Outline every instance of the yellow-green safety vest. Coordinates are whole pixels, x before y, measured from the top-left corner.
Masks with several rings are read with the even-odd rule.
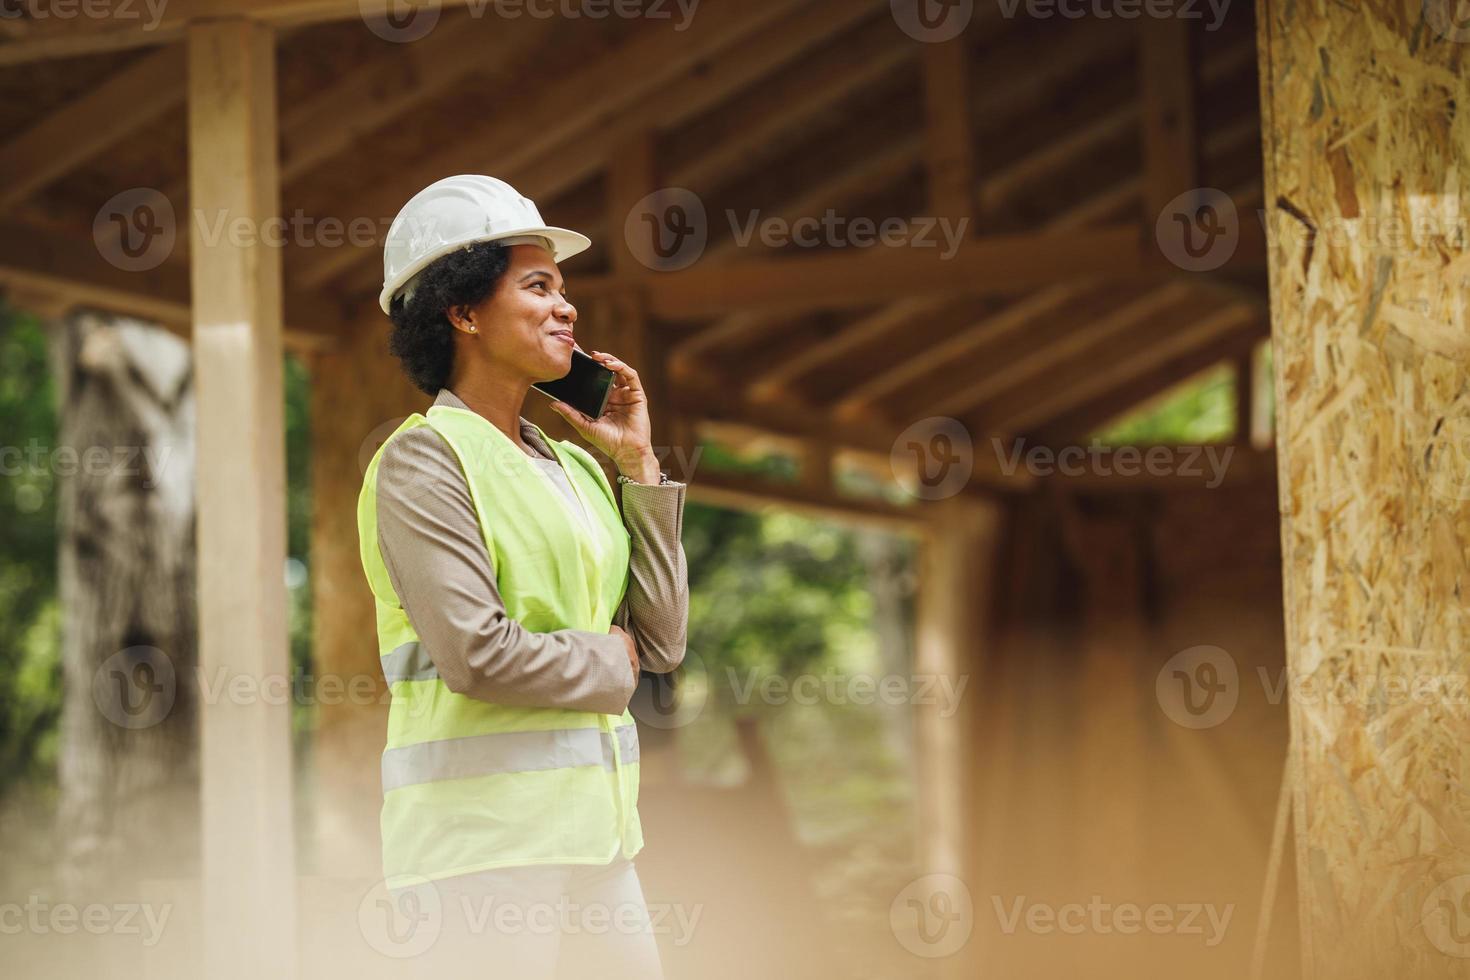
[[[579,710],[497,705],[452,692],[436,673],[393,588],[379,549],[376,506],[377,472],[383,449],[401,432],[426,424],[450,445],[463,469],[507,613],[532,632],[580,629],[605,634],[628,585],[629,539],[607,479],[589,453],[572,443],[547,439],[584,508],[586,521],[545,473],[496,426],[474,412],[443,405],[406,419],[375,454],[366,472],[357,510],[361,557],[375,600],[380,662],[391,692],[386,746],[382,757],[383,803],[381,822],[384,871],[388,888],[500,867],[565,863],[605,864],[619,855],[632,858],[644,843],[638,814],[639,752],[635,721],[626,709],[619,716]]]

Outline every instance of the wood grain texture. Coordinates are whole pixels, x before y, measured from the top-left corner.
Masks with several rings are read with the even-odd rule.
[[[1465,45],[1436,31],[1434,11],[1414,3],[1259,0],[1258,19],[1278,420],[1285,608],[1296,782],[1294,809],[1304,977],[1464,977],[1469,953],[1470,805],[1464,791],[1470,712],[1463,689],[1466,667],[1464,599],[1470,492],[1470,404],[1467,400],[1463,217],[1467,156]]]

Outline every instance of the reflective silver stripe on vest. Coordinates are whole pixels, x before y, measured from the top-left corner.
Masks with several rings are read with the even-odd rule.
[[[387,682],[423,680],[434,679],[438,677],[437,669],[421,643],[417,641],[410,641],[399,646],[390,653],[380,658],[381,665]]]
[[[544,731],[522,731],[488,734],[420,743],[387,750],[382,757],[383,792],[423,783],[504,773],[533,771],[597,765],[610,771],[615,768],[611,736],[606,732],[593,728]],[[635,725],[615,728],[623,764],[639,761],[639,747]]]

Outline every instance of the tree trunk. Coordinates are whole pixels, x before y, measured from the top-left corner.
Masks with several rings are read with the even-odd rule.
[[[82,310],[51,326],[53,365],[58,377],[60,444],[52,455],[59,483],[59,555],[64,691],[60,756],[60,850],[65,880],[73,886],[106,877],[170,877],[189,873],[196,867],[198,810],[194,513],[194,402],[188,345],[170,333],[143,322]]]

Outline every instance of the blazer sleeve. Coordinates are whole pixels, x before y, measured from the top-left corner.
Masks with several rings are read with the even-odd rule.
[[[615,635],[568,629],[545,633],[531,632],[509,616],[499,592],[493,568],[463,471],[448,444],[428,425],[400,432],[383,451],[377,476],[378,543],[391,583],[428,656],[449,690],[483,701],[508,705],[559,708],[619,714],[627,707],[636,683],[623,640]]]
[[[689,599],[686,558],[681,540],[683,511],[686,488],[684,484],[652,485],[621,483],[623,520],[630,534],[630,555],[629,584],[620,613],[621,622],[635,640],[642,668],[653,673],[669,673],[679,666],[685,655]]]

